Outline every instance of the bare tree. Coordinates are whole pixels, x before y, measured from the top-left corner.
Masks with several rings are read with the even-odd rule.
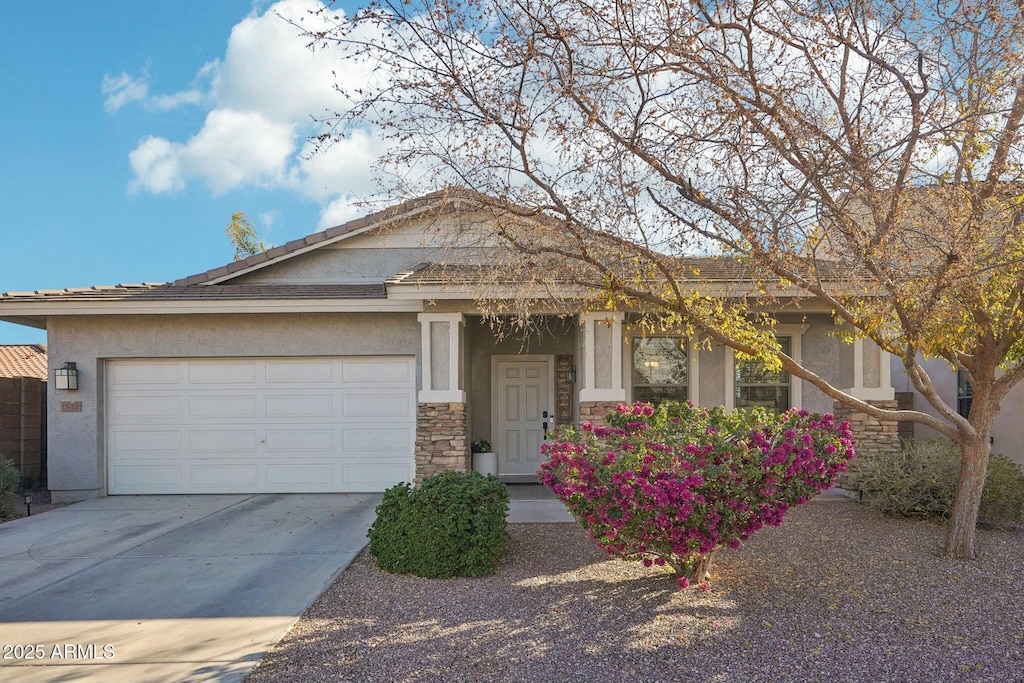
[[[963,460],[945,552],[961,559],[975,556],[975,527],[989,454],[989,432],[1004,396],[1023,376],[1024,289],[1020,123],[1024,110],[1024,19],[1020,2],[968,0],[756,0],[631,2],[627,0],[419,0],[408,4],[383,0],[349,20],[324,12],[333,25],[308,35],[315,44],[343,44],[350,59],[375,61],[377,78],[349,96],[353,106],[332,120],[334,137],[369,123],[391,138],[388,166],[421,183],[462,185],[482,194],[500,211],[525,220],[496,222],[496,230],[543,282],[558,263],[558,279],[644,313],[652,324],[683,324],[746,355],[765,357],[833,398],[879,419],[916,420],[959,443]],[[763,313],[793,290],[822,303],[845,323],[849,336],[865,337],[901,359],[913,384],[939,415],[883,409],[847,395],[779,350]],[[968,418],[941,399],[920,357],[944,359],[966,373],[975,394]],[[699,252],[736,258],[751,276],[723,297],[710,295],[696,262],[682,256]]]

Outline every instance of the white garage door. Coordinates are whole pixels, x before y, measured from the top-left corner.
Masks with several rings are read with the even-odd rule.
[[[399,481],[411,481],[414,475],[415,395],[414,359],[410,357],[341,357],[333,358],[160,359],[109,361],[106,372],[106,442],[109,494],[308,492],[378,492]]]

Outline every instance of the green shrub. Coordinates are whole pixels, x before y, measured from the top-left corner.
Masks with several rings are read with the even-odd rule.
[[[948,517],[953,505],[961,455],[959,446],[942,436],[926,440],[910,440],[899,452],[881,453],[861,460],[855,472],[854,484],[867,494],[870,505],[889,515],[912,517]],[[1024,514],[1024,472],[1019,465],[1003,455],[991,455],[979,513],[979,523],[990,526],[1005,526],[1019,522]]]
[[[20,483],[20,473],[14,461],[6,458],[0,455],[0,519],[8,517],[14,514],[15,509],[14,504],[14,495]]]
[[[476,472],[464,473],[447,471],[424,480],[418,489],[404,482],[385,491],[382,502],[376,509],[377,517],[368,534],[370,551],[381,568],[392,573],[409,573],[428,578],[448,578],[456,576],[478,576],[490,573],[509,540],[507,531],[508,495],[506,487],[494,476],[484,476]]]

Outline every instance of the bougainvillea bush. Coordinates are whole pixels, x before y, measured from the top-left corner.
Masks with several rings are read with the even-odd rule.
[[[672,568],[681,588],[706,579],[712,552],[724,546],[736,548],[765,525],[778,526],[791,506],[803,503],[832,484],[855,454],[848,423],[836,423],[833,416],[792,410],[777,416],[759,408],[728,413],[720,408],[710,410],[677,403],[664,403],[655,408],[638,402],[608,415],[608,427],[583,423],[578,431],[568,429],[543,447],[548,459],[537,474],[609,555]]]

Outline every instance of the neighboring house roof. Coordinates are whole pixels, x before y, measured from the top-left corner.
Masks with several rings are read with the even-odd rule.
[[[0,377],[31,377],[46,380],[48,376],[47,353],[45,345],[32,344],[34,345],[0,345]]]

